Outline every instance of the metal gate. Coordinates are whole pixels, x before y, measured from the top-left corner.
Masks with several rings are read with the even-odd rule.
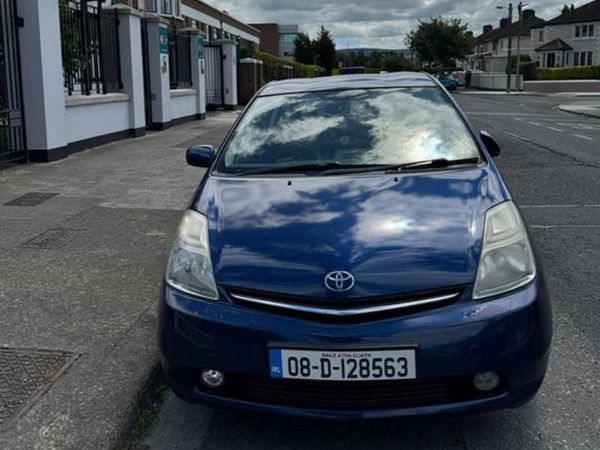
[[[22,113],[22,95],[21,72],[18,31],[18,27],[22,26],[22,20],[18,17],[16,8],[17,0],[0,0],[0,164],[11,161],[26,160],[26,146],[23,114]]]
[[[224,105],[225,102],[223,84],[223,58],[222,47],[219,45],[205,45],[206,65],[206,84],[207,106],[210,107],[218,107]]]
[[[142,19],[141,24],[142,56],[143,62],[144,84],[144,96],[145,112],[146,128],[150,127],[152,123],[152,98],[150,74],[149,63],[149,52],[148,37],[146,21]]]

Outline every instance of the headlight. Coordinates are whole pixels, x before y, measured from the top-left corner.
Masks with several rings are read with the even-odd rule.
[[[166,274],[166,283],[181,291],[207,299],[218,300],[218,294],[211,261],[208,237],[208,226],[207,219],[202,215],[194,211],[188,210],[184,215],[179,226],[177,238],[169,257]]]
[[[536,267],[530,242],[522,220],[514,204],[510,201],[498,205],[487,211],[482,249],[473,295],[473,299],[480,299],[509,291],[525,285],[534,279],[536,274]]]

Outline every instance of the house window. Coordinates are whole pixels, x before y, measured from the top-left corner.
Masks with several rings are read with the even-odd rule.
[[[575,25],[574,30],[574,37],[578,39],[584,39],[594,37],[594,24],[585,24],[581,25]]]
[[[156,13],[157,11],[157,0],[146,0],[146,10],[147,12]]]
[[[542,42],[544,38],[543,35],[543,30],[539,30],[538,33],[538,39],[541,43]]]
[[[591,66],[593,62],[593,54],[592,50],[587,52],[574,52],[574,61],[573,65],[576,66]]]

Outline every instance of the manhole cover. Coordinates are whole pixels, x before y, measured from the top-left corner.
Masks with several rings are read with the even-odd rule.
[[[76,358],[75,354],[59,351],[33,350],[4,348],[0,348],[0,429],[7,427],[25,413],[60,376]]]
[[[53,227],[45,231],[39,235],[26,242],[19,247],[23,248],[50,249],[57,249],[62,247],[77,237],[86,230],[73,229],[57,226],[59,227]]]
[[[58,193],[48,193],[36,192],[32,192],[24,195],[15,199],[4,204],[4,206],[16,206],[29,207],[36,206],[58,195]]]

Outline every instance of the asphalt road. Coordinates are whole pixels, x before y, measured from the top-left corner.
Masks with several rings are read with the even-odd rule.
[[[570,115],[552,109],[561,101],[555,97],[460,95],[456,98],[477,126],[492,133],[501,144],[502,154],[496,160],[514,197],[521,205],[543,258],[554,306],[555,336],[550,366],[544,385],[536,398],[520,409],[500,411],[486,414],[358,424],[319,422],[216,410],[184,403],[168,392],[152,430],[138,445],[143,449],[223,449],[232,448],[255,449],[373,448],[416,449],[567,449],[600,448],[600,309],[600,120]]]

